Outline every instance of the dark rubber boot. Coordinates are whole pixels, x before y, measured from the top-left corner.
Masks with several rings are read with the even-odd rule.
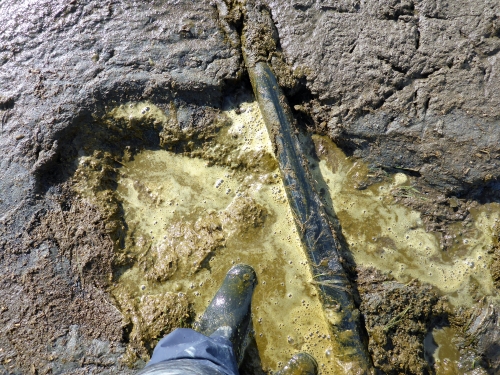
[[[302,352],[294,355],[285,366],[284,368],[276,373],[276,375],[317,375],[317,363],[315,359],[310,355],[306,353]]]
[[[250,328],[251,313],[250,308],[253,291],[257,281],[255,272],[252,267],[245,265],[237,265],[229,270],[221,286],[213,299],[198,322],[194,323],[194,329],[199,332],[207,336],[215,334],[226,337],[232,342],[238,365],[243,357],[244,347],[247,340]]]

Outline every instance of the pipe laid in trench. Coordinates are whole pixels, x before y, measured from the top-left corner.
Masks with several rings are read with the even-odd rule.
[[[256,98],[275,149],[288,199],[293,213],[298,231],[312,267],[313,276],[320,291],[325,314],[331,326],[334,337],[342,347],[345,357],[343,361],[355,363],[356,373],[370,373],[372,365],[361,335],[361,328],[359,311],[354,304],[350,283],[340,262],[337,242],[334,236],[319,196],[311,184],[311,176],[293,127],[293,118],[285,97],[278,85],[275,76],[266,62],[258,62],[253,66],[247,67]]]
[[[314,279],[319,289],[326,317],[330,324],[334,340],[339,343],[342,349],[342,362],[346,363],[350,374],[372,374],[372,364],[361,334],[361,326],[359,310],[355,306],[350,283],[340,261],[339,248],[319,196],[312,185],[310,173],[293,125],[293,117],[286,99],[278,84],[274,74],[268,64],[262,61],[254,62],[244,53],[245,61],[253,89],[268,131],[274,146],[289,203],[295,218],[296,225],[311,266]]]

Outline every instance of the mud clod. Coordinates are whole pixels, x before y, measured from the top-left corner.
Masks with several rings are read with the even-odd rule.
[[[165,335],[177,328],[186,326],[191,322],[192,314],[187,297],[181,293],[166,293],[159,295],[146,295],[137,300],[129,297],[119,296],[118,300],[124,303],[121,307],[122,311],[125,316],[125,324],[132,327],[128,335],[128,340],[129,344],[123,361],[131,367],[140,359],[144,361],[148,360],[157,342]]]
[[[372,268],[359,268],[358,273],[358,287],[362,302],[360,308],[365,320],[369,338],[369,350],[376,368],[387,374],[424,374],[433,372],[424,355],[424,339],[428,331],[432,329],[433,322],[446,316],[449,309],[446,301],[440,297],[430,286],[422,284],[415,280],[407,284],[398,283],[390,276],[384,274]]]
[[[241,232],[247,232],[251,229],[261,227],[264,223],[268,214],[266,208],[255,202],[255,200],[250,197],[241,197],[241,198],[234,200],[228,208],[222,219],[223,224],[225,229],[230,232],[236,231]]]
[[[168,280],[179,268],[191,274],[199,270],[203,263],[211,256],[215,254],[218,249],[224,246],[225,238],[220,219],[215,212],[211,212],[192,222],[179,221],[173,224],[165,233],[166,239],[152,249],[152,267],[146,278],[161,281]]]

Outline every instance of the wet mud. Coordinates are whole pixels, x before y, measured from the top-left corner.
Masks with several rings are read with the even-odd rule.
[[[498,152],[498,99],[499,5],[495,2],[382,1],[374,3],[352,1],[224,2],[155,1],[148,3],[82,0],[70,3],[48,0],[34,4],[29,1],[0,3],[0,223],[0,374],[132,373],[144,365],[159,337],[177,327],[188,327],[204,309],[232,262],[251,262],[260,276],[254,306],[254,338],[243,366],[243,373],[271,373],[301,349],[316,355],[322,373],[342,373],[341,349],[328,335],[312,276],[297,238],[265,129],[249,127],[258,117],[243,63],[241,33],[249,9],[268,14],[248,27],[260,57],[270,64],[290,102],[304,146],[309,150],[309,165],[334,228],[342,234],[344,260],[365,323],[368,349],[379,374],[497,374],[500,370],[498,287],[500,283]]]
[[[446,193],[465,193],[498,181],[498,98],[490,93],[498,89],[498,53],[500,49],[498,34],[499,5],[495,0],[481,3],[465,0],[444,3],[432,0],[414,1],[399,1],[385,0],[377,2],[347,1],[298,1],[282,1],[265,2],[279,36],[278,51],[297,80],[289,94],[298,112],[309,119],[309,125],[321,133],[327,134],[346,150],[369,161],[376,166],[414,170],[430,185]],[[275,68],[276,74],[281,75],[282,69]],[[270,49],[269,61],[274,56]]]
[[[226,127],[219,128],[216,136],[205,142],[201,148],[181,154],[165,150],[145,150],[138,153],[120,167],[118,173],[116,197],[123,210],[127,233],[124,240],[123,257],[127,259],[110,290],[126,319],[130,319],[133,337],[128,346],[129,363],[147,360],[156,339],[173,328],[158,331],[154,337],[141,331],[142,324],[137,322],[144,308],[138,300],[167,293],[183,296],[188,300],[190,311],[185,311],[184,325],[190,326],[194,317],[201,315],[229,268],[236,263],[250,264],[255,268],[259,281],[253,302],[254,330],[254,344],[259,353],[258,360],[248,372],[277,370],[298,350],[305,350],[314,354],[322,368],[322,374],[338,373],[341,349],[331,339],[312,276],[298,238],[268,137],[256,103],[241,102],[237,107],[222,112],[220,116],[226,116]],[[164,310],[175,309],[177,301],[173,300],[171,305],[165,301]],[[215,159],[218,149],[223,149],[220,159]],[[124,311],[122,306],[134,306]],[[280,315],[280,321],[271,318]]]
[[[373,359],[374,366],[386,374],[396,374],[405,373],[418,374],[433,373],[429,359],[425,357],[424,339],[428,333],[439,320],[445,319],[449,311],[449,305],[428,285],[423,285],[416,280],[403,284],[395,280],[389,275],[383,273],[373,268],[360,268],[358,276],[358,286],[362,300],[360,308],[365,318],[366,326],[370,339],[368,347]],[[446,353],[441,353],[442,358],[446,358]]]
[[[470,290],[470,280],[475,279],[477,292],[481,296],[496,296],[496,291],[489,265],[493,262],[491,255],[497,240],[495,229],[500,218],[500,207],[497,203],[468,208],[469,221],[451,222],[445,231],[445,235],[427,230],[422,212],[411,209],[400,200],[404,194],[409,199],[426,201],[431,206],[435,206],[437,200],[430,191],[423,195],[413,184],[413,178],[401,173],[386,175],[384,181],[365,186],[366,181],[372,173],[366,164],[348,157],[329,139],[313,135],[314,146],[319,158],[310,162],[315,166],[319,190],[325,191],[324,202],[330,213],[338,218],[350,250],[355,260],[356,264],[375,267],[391,274],[398,279],[405,282],[416,279],[435,286],[448,296],[451,302],[456,306],[471,305],[478,300]],[[454,240],[448,242],[446,236]]]
[[[60,194],[52,195],[49,201],[51,205],[50,210],[37,212],[25,229],[14,252],[4,252],[3,257],[9,262],[2,283],[2,323],[4,330],[1,353],[3,373],[23,373],[78,372],[82,368],[115,367],[117,357],[123,356],[124,348],[118,344],[122,338],[122,317],[106,290],[113,271],[114,246],[105,228],[106,221],[98,208],[90,203],[75,199],[69,188],[62,187]]]
[[[237,261],[254,265],[260,281],[254,300],[254,357],[246,359],[246,372],[277,370],[296,351],[305,350],[316,355],[322,374],[350,371],[342,367],[342,349],[332,340],[309,268],[296,231],[267,133],[255,102],[247,93],[244,101],[226,101],[226,110],[170,104],[159,107],[149,102],[127,103],[112,109],[90,127],[89,134],[104,133],[101,139],[80,137],[81,147],[67,163],[76,168],[57,196],[59,211],[47,215],[28,232],[30,237],[55,238],[63,256],[71,257],[76,286],[88,284],[107,290],[106,298],[115,315],[114,327],[122,342],[120,363],[129,368],[144,366],[157,340],[176,327],[189,327],[207,305],[229,267]],[[378,174],[361,161],[347,156],[326,137],[301,138],[310,151],[309,164],[324,204],[334,223],[338,221],[357,268],[356,284],[369,341],[368,347],[376,368],[384,373],[445,373],[468,365],[472,350],[476,367],[488,366],[471,343],[476,331],[468,329],[469,319],[482,319],[493,314],[475,309],[475,303],[492,303],[496,300],[495,275],[499,207],[492,204],[467,206],[468,221],[448,225],[444,233],[459,240],[445,246],[443,237],[425,230],[426,223],[408,200],[423,200],[433,207],[437,201],[412,186],[417,178],[403,174]],[[87,219],[76,211],[91,227],[60,235],[61,228],[76,227],[62,212],[74,212],[80,200],[96,211]],[[138,142],[150,141],[149,147],[116,146],[117,137],[125,128]],[[182,129],[182,112],[189,114],[183,118],[204,118],[209,125],[197,131],[190,122]],[[90,243],[106,243],[105,250],[90,252]],[[449,346],[443,336],[457,343]],[[267,317],[282,316],[279,322]]]
[[[329,139],[315,135],[309,142],[311,153],[309,161],[319,191],[323,192],[323,200],[333,222],[338,221],[357,266],[357,284],[361,300],[360,308],[365,318],[369,339],[369,349],[376,368],[384,373],[409,373],[464,374],[471,370],[493,374],[496,370],[496,348],[485,351],[477,347],[479,320],[495,322],[498,299],[496,276],[499,211],[500,207],[496,202],[481,205],[476,202],[459,201],[456,197],[445,199],[440,192],[429,188],[419,190],[417,177],[400,173],[383,175],[357,159],[347,156]],[[495,329],[489,334],[480,329],[489,345],[498,336]],[[429,230],[439,224],[440,231]],[[476,322],[476,326],[471,330],[471,322]],[[448,220],[441,219],[447,214]]]

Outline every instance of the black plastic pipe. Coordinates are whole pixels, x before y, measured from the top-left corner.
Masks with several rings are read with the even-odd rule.
[[[342,354],[341,362],[350,363],[349,374],[372,374],[372,364],[361,334],[360,314],[354,303],[351,286],[340,261],[339,248],[322,203],[311,182],[311,175],[293,126],[294,120],[288,103],[269,65],[261,61],[249,65],[247,56],[244,56],[254,92],[267,128],[274,146],[288,199],[294,216],[296,225],[311,266],[314,280],[320,291],[325,315],[330,325],[334,339],[341,345]]]

